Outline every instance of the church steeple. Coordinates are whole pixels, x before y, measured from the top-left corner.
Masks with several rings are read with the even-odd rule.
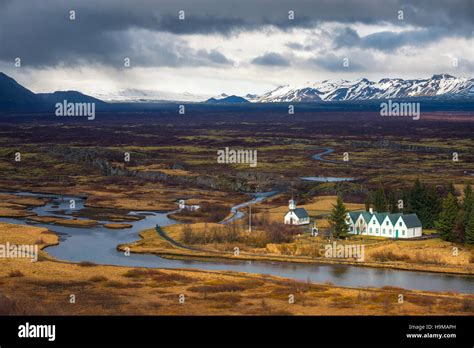
[[[294,200],[293,199],[293,198],[289,200],[289,210],[294,210],[296,209],[296,205]]]

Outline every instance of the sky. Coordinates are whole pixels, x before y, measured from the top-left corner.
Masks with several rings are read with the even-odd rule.
[[[470,77],[474,75],[474,0],[420,0],[411,2],[396,0],[284,0],[138,0],[130,1],[108,0],[0,0],[0,70],[35,92],[51,92],[57,90],[76,90],[107,99],[121,95],[157,95],[167,97],[186,94],[191,99],[195,96],[211,96],[223,93],[241,95],[262,93],[284,84],[300,85],[317,81],[368,78],[374,80],[388,77],[425,78],[441,73]],[[15,66],[17,57],[21,59],[21,66]]]

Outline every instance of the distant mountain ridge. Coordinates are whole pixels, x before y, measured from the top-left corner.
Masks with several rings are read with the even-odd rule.
[[[13,79],[4,73],[0,72],[0,108],[4,109],[7,108],[21,108],[26,106],[37,102],[38,98],[36,94],[24,87],[19,84]]]
[[[371,81],[365,78],[354,81],[341,80],[337,81],[333,81],[327,80],[320,82],[297,86],[283,85],[256,98],[253,98],[252,102],[266,103],[271,102],[300,102],[333,101],[366,100],[421,97],[474,97],[474,78],[457,78],[448,74],[439,74],[427,79],[419,79],[405,80],[397,78],[392,79],[386,78],[377,82]]]
[[[228,96],[224,94],[220,94],[221,98],[212,98],[208,99],[205,103],[216,104],[231,104],[246,103],[250,103],[248,100],[242,97],[236,96],[234,95]]]
[[[58,91],[51,93],[41,93],[35,94],[43,101],[49,103],[53,103],[55,104],[59,102],[63,102],[65,99],[69,102],[77,103],[84,103],[84,102],[100,104],[105,104],[105,102],[97,98],[83,94],[77,91]]]
[[[337,81],[325,81],[295,86],[284,85],[261,95],[248,94],[243,97],[233,95],[221,94],[204,102],[192,101],[181,101],[189,103],[197,103],[205,105],[251,105],[257,103],[307,103],[332,101],[333,102],[353,102],[392,99],[422,98],[431,100],[435,103],[445,102],[449,100],[456,104],[460,99],[470,103],[474,102],[474,78],[459,78],[446,74],[439,74],[427,79],[419,79],[405,80],[396,78],[392,79],[387,78],[374,82],[364,78],[354,81],[341,80]],[[59,91],[52,93],[40,93],[36,94],[18,83],[12,78],[0,72],[0,111],[26,111],[49,112],[53,111],[56,103],[66,101],[74,103],[95,103],[102,110],[147,110],[156,106],[149,106],[154,103],[153,96],[146,93],[147,99],[139,102],[128,100],[118,103],[107,103],[97,98],[75,91]],[[162,103],[172,104],[180,101],[174,100],[170,101],[161,100]]]
[[[12,78],[0,71],[0,110],[24,110],[47,111],[54,110],[55,104],[66,100],[73,103],[94,103],[97,105],[106,105],[106,103],[99,99],[89,96],[77,91],[57,91],[53,93],[40,93],[36,94],[18,83]]]

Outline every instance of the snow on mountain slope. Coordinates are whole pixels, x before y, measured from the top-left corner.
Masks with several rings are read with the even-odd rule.
[[[329,101],[360,100],[415,97],[421,97],[470,95],[474,96],[474,78],[459,78],[446,74],[439,74],[427,79],[421,79],[405,80],[396,78],[394,79],[383,79],[377,82],[374,82],[364,78],[354,81],[341,80],[337,81],[331,81],[327,80],[320,82],[297,86],[283,85],[252,100],[258,102],[294,102]]]

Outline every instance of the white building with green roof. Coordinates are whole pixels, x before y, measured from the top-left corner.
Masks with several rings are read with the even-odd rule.
[[[310,219],[309,216],[307,212],[304,208],[296,208],[296,204],[294,200],[292,198],[289,202],[289,209],[287,213],[285,214],[284,218],[284,222],[285,224],[296,225],[305,225],[310,223]]]
[[[406,239],[420,237],[422,234],[422,225],[416,214],[404,214],[398,213],[394,214],[388,213],[375,213],[371,210],[370,212],[362,211],[348,212],[346,221],[349,227],[349,233],[390,238]]]

